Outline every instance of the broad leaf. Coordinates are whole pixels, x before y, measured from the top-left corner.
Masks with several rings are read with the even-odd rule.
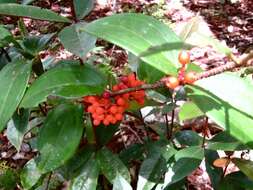
[[[195,132],[190,130],[182,130],[184,131],[180,131],[176,133],[175,134],[175,140],[177,141],[183,146],[187,145],[188,146],[197,146],[202,144],[202,140],[203,138],[198,135],[199,134]]]
[[[70,159],[61,167],[60,166],[59,171],[65,179],[72,179],[77,176],[80,175],[82,167],[83,166],[84,166],[86,162],[90,159],[93,154],[94,150],[95,152],[95,147],[87,145],[82,149],[80,150]]]
[[[29,110],[20,110],[20,113],[15,113],[10,121],[9,121],[7,129],[7,137],[10,142],[14,145],[17,150],[18,151],[19,151],[23,140],[23,138],[26,132],[28,131],[29,127],[28,123],[30,114]]]
[[[34,56],[38,54],[38,53],[46,48],[46,46],[53,36],[55,34],[45,34],[47,35],[35,36],[28,36],[23,39],[20,43],[21,46],[27,54],[28,52],[29,54]]]
[[[32,85],[28,90],[20,106],[25,108],[37,106],[38,103],[45,101],[48,96],[50,95],[68,97],[81,97],[85,95],[99,93],[103,91],[105,83],[104,78],[100,73],[93,68],[87,65],[82,66],[71,66],[61,67],[55,68],[47,72],[39,77]]]
[[[161,52],[142,56],[143,52],[152,47],[166,44],[177,47],[176,49],[180,49],[182,45],[182,41],[178,38],[174,32],[164,24],[157,20],[151,17],[145,15],[139,14],[133,14],[120,14],[96,20],[88,24],[82,30],[86,31],[91,34],[115,44],[131,52],[136,56],[140,56],[141,59],[149,65],[150,71],[155,72],[157,76],[154,78],[158,79],[166,74],[171,74],[175,75],[177,73],[178,61],[177,59],[178,55],[178,51],[172,48],[166,52]]]
[[[12,34],[8,31],[10,30],[8,30],[2,25],[0,25],[0,47],[3,47],[8,44],[9,40],[8,39],[12,38]]]
[[[46,172],[51,171],[62,165],[71,157],[72,157],[79,144],[82,134],[83,129],[82,122],[83,124],[82,118],[83,110],[81,106],[69,104],[63,104],[58,106],[48,113],[48,115],[45,121],[43,126],[40,131],[38,137],[38,141],[37,143],[40,154],[38,166],[41,171]]]
[[[129,182],[130,182],[130,176],[129,172],[127,168],[119,158],[118,156],[114,154],[109,150],[106,148],[104,148],[97,152],[96,159],[99,165],[101,171],[109,181],[113,184],[114,181],[118,174],[119,175],[120,175]]]
[[[163,174],[166,172],[167,168],[167,161],[172,157],[175,152],[175,150],[171,147],[167,146],[160,148],[156,146],[154,147],[155,148],[151,147],[152,148],[146,159],[143,162],[140,169],[139,173],[137,186],[137,190],[151,190],[160,180]]]
[[[229,73],[224,73],[218,75],[203,79],[196,82],[196,86],[188,86],[188,95],[204,113],[220,126],[227,130],[228,133],[238,139],[242,142],[251,146],[253,146],[253,128],[250,126],[253,126],[253,107],[250,105],[253,105],[253,93],[252,95],[253,86],[252,82],[241,78],[235,74]]]
[[[20,62],[16,62],[8,64],[1,70],[0,75],[0,82],[1,80],[0,87],[0,132],[3,129],[8,121],[12,116],[19,104],[25,92],[25,91],[28,81],[30,74],[31,68],[31,64],[26,64],[25,62],[21,61]]]
[[[97,182],[99,173],[99,169],[95,159],[94,158],[90,158],[83,167],[81,173],[81,174],[71,181],[71,184],[69,190],[96,190]]]
[[[31,159],[30,161],[26,163],[26,164],[22,170],[20,177],[21,179],[21,183],[24,189],[29,189],[35,185],[42,175],[42,172],[38,169],[37,162],[35,159]]]
[[[223,131],[214,136],[212,139],[207,142],[207,149],[216,150],[232,151],[237,150],[244,150],[249,149],[248,147],[244,145],[239,141],[235,138],[231,136],[225,131]]]
[[[246,160],[238,158],[233,158],[231,159],[234,164],[246,175],[252,180],[253,180],[253,161],[249,160]]]
[[[67,50],[76,55],[82,58],[84,58],[90,50],[94,48],[95,47],[96,39],[95,37],[79,29],[85,27],[86,23],[79,23],[64,28],[59,34],[59,38],[61,42]]]
[[[115,179],[113,185],[113,190],[132,190],[132,188],[130,184],[120,175],[118,175]]]
[[[179,113],[179,117],[180,121],[185,121],[183,120],[191,119],[204,115],[204,113],[199,109],[195,103],[191,102],[187,102],[183,104],[180,109]]]
[[[222,168],[214,167],[213,164],[214,161],[219,158],[217,151],[209,150],[205,150],[205,164],[206,170],[210,178],[212,185],[213,188],[216,189],[219,187],[220,180],[222,175],[223,175],[223,170]]]
[[[175,174],[171,175],[171,179],[170,183],[174,183],[182,179],[193,172],[200,164],[202,160],[204,157],[204,152],[203,148],[196,146],[193,146],[186,148],[179,151],[175,154],[175,159],[176,161],[172,168],[171,172]]]
[[[78,19],[82,19],[83,18],[90,13],[90,11],[94,8],[95,2],[95,0],[73,0],[75,12],[75,14]]]
[[[71,21],[68,19],[59,15],[56,13],[52,11],[47,9],[43,9],[39,7],[34,6],[17,4],[13,3],[10,3],[6,4],[0,4],[0,14],[3,15],[15,16],[26,17],[34,19],[45,20],[49,21],[62,22],[70,23]]]

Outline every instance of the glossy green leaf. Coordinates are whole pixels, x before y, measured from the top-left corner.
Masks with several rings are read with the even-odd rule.
[[[218,190],[252,190],[253,188],[253,181],[251,180],[245,175],[242,172],[238,171],[239,172],[234,172],[227,175],[225,177],[220,183],[217,189]]]
[[[8,38],[12,38],[12,36],[10,32],[9,33],[9,29],[8,31],[3,25],[0,25],[0,47],[3,47],[8,44]]]
[[[16,0],[0,0],[0,4],[5,3],[16,3]]]
[[[20,110],[18,114],[16,111],[12,118],[9,122],[7,128],[7,137],[13,146],[14,145],[17,150],[18,151],[19,151],[23,140],[23,138],[26,132],[28,131],[29,127],[28,123],[30,114],[29,110]]]
[[[7,64],[0,72],[0,106],[0,131],[2,131],[8,121],[12,116],[19,104],[25,92],[28,81],[30,74],[31,68],[31,64],[26,64],[25,62],[21,61],[20,62],[16,62]]]
[[[32,160],[28,161],[22,170],[20,177],[22,186],[25,189],[29,189],[35,185],[38,181],[42,175],[42,173],[38,168],[37,161],[34,159],[30,159]]]
[[[125,149],[122,150],[119,154],[120,159],[121,159],[124,164],[129,165],[132,160],[141,160],[145,157],[143,156],[144,154],[145,148],[143,144],[135,144],[131,145]]]
[[[71,181],[71,184],[69,190],[96,190],[98,177],[99,173],[99,168],[94,158],[90,158],[83,167],[81,172],[80,175],[75,178]]]
[[[50,95],[68,97],[81,97],[85,95],[99,93],[103,91],[105,83],[104,78],[101,74],[92,67],[88,65],[82,66],[70,66],[54,68],[40,76],[31,86],[28,90],[24,97],[23,102],[22,100],[21,106],[26,108],[35,106],[39,103],[45,101],[48,96]]]
[[[113,190],[132,190],[132,188],[130,184],[120,175],[117,175],[117,176],[114,181],[113,186]]]
[[[253,161],[249,160],[246,160],[238,158],[232,158],[231,161],[246,175],[252,180],[253,180]]]
[[[95,47],[96,39],[95,37],[79,29],[84,27],[88,24],[84,23],[79,23],[64,28],[59,34],[59,38],[64,47],[69,51],[74,54],[82,58],[84,58],[90,50],[94,48]]]
[[[196,86],[188,86],[188,95],[204,113],[220,126],[227,130],[228,133],[238,139],[242,142],[249,145],[249,146],[253,146],[253,128],[250,126],[253,126],[253,107],[250,105],[253,105],[253,93],[252,95],[253,86],[252,82],[248,80],[241,78],[235,74],[229,73],[224,73],[218,75],[203,79],[196,82]]]
[[[96,159],[100,168],[101,171],[109,181],[113,184],[114,181],[118,174],[119,175],[120,175],[129,182],[130,182],[130,175],[128,169],[119,158],[116,154],[114,154],[109,150],[107,148],[103,148],[97,152]]]
[[[77,176],[80,175],[82,167],[83,166],[84,166],[86,162],[90,159],[93,154],[94,151],[95,153],[95,147],[88,145],[87,145],[82,149],[80,150],[70,159],[62,166],[60,167],[58,171],[60,172],[65,179],[72,179]]]
[[[184,145],[191,146],[196,146],[201,145],[203,140],[202,140],[203,138],[199,136],[196,132],[189,130],[182,130],[184,131],[180,131],[176,133],[175,134],[175,138],[174,140],[178,141],[182,146],[186,146]]]
[[[18,180],[17,174],[15,170],[10,169],[6,169],[6,170],[1,169],[0,176],[0,189],[7,190],[14,190],[16,186],[16,184]]]
[[[38,166],[41,171],[46,172],[51,171],[64,164],[69,158],[73,156],[80,142],[83,130],[83,121],[82,119],[83,109],[80,105],[65,104],[61,104],[49,112],[44,124],[39,133],[37,143],[40,154]]]
[[[217,159],[220,158],[217,152],[218,151],[211,150],[207,150],[206,148],[205,153],[205,164],[206,170],[210,178],[210,180],[214,189],[218,189],[221,177],[223,174],[223,170],[224,169],[213,166],[213,162]]]
[[[38,53],[46,48],[46,46],[51,39],[54,35],[55,34],[45,34],[47,35],[35,36],[28,36],[23,39],[20,43],[21,46],[27,54],[28,52],[29,54],[34,56],[38,54]]]
[[[170,28],[164,24],[157,20],[151,17],[141,14],[130,14],[119,14],[96,20],[88,24],[82,30],[86,31],[91,34],[115,44],[131,52],[136,56],[141,56],[141,52],[142,53],[151,47],[160,45],[167,44],[172,46],[176,44],[182,45],[182,42]],[[178,61],[177,59],[178,55],[178,50],[173,49],[166,52],[160,52],[155,54],[139,57],[150,66],[150,71],[154,72],[158,71],[156,78],[157,79],[161,78],[165,74],[171,74],[175,75],[177,73]]]
[[[176,161],[172,168],[171,172],[173,173],[172,177],[171,178],[171,182],[169,183],[174,183],[182,179],[193,172],[200,164],[202,160],[204,157],[204,149],[198,146],[190,146],[192,147],[185,148],[179,151],[175,154],[175,159]]]
[[[119,129],[118,125],[111,125],[108,127],[109,126],[100,125],[100,126],[95,128],[96,140],[97,145],[98,145],[102,146],[107,144],[111,139],[114,135]]]
[[[146,158],[143,162],[140,169],[138,179],[137,186],[137,190],[150,190],[158,183],[165,172],[166,172],[167,168],[167,161],[174,155],[176,151],[172,147],[168,146],[164,146],[160,148],[159,146],[151,146],[150,149],[149,153]]]
[[[0,4],[0,14],[3,15],[15,16],[26,17],[34,19],[45,20],[49,21],[62,22],[70,23],[71,21],[68,19],[59,15],[56,13],[52,11],[47,9],[43,9],[39,7],[34,6],[17,4],[13,3],[10,3],[6,4]]]
[[[94,8],[95,2],[95,0],[73,0],[75,12],[75,14],[78,19],[82,19],[83,18],[90,13],[90,11]]]
[[[244,150],[249,149],[248,147],[244,145],[239,141],[235,138],[230,135],[225,131],[223,131],[214,136],[212,139],[207,142],[207,147],[205,148],[212,150],[222,150],[227,151]]]
[[[26,5],[30,4],[36,0],[22,0],[22,4]]]
[[[180,121],[185,121],[183,120],[191,119],[204,115],[204,113],[199,109],[195,103],[191,102],[187,102],[185,103],[180,107],[179,116]]]

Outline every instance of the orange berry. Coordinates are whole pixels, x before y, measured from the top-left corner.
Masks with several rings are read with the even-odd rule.
[[[127,76],[124,76],[120,77],[120,79],[123,83],[127,83],[128,81],[128,77]]]
[[[101,123],[100,120],[95,120],[97,119],[93,120],[94,127],[95,126],[101,125],[99,124]]]
[[[96,110],[96,114],[100,115],[101,114],[102,114],[106,111],[102,108],[100,107],[97,107]]]
[[[112,88],[113,91],[117,91],[120,90],[118,85],[114,85]]]
[[[115,115],[115,119],[119,121],[123,119],[123,115],[119,113]]]
[[[93,103],[97,101],[97,99],[93,96],[89,96],[87,99],[87,100],[89,103]]]
[[[111,122],[112,124],[116,124],[117,122],[116,118],[113,117],[113,120]]]
[[[190,61],[190,53],[187,51],[181,51],[179,54],[178,59],[181,64],[184,65],[188,64]]]
[[[145,99],[139,99],[135,100],[137,101],[139,105],[144,105],[145,103]]]
[[[111,115],[107,115],[105,119],[109,121],[110,122],[112,122],[114,119],[115,118]]]
[[[184,82],[187,84],[193,84],[196,80],[196,73],[194,72],[190,72],[186,74],[184,78]]]
[[[130,95],[128,94],[130,93],[126,93],[121,96],[125,99],[128,99]]]
[[[179,80],[175,77],[169,77],[166,83],[164,84],[169,88],[174,89],[179,86]]]
[[[122,106],[126,105],[126,103],[125,99],[121,98],[118,98],[116,102],[118,104],[116,105]]]
[[[116,106],[111,106],[109,111],[113,114],[116,114],[118,111],[118,107]]]
[[[132,73],[127,76],[128,78],[128,82],[135,81],[136,79],[135,75],[136,74]]]

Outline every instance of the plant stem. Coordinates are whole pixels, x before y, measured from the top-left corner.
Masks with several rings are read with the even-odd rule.
[[[52,176],[52,172],[50,172],[49,176],[47,181],[45,190],[48,190],[49,188],[50,181]]]
[[[204,149],[207,134],[208,122],[208,117],[205,117],[204,126],[203,124],[202,132],[204,136],[203,137],[202,146]]]

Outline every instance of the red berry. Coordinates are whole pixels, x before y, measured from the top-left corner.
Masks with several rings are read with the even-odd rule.
[[[95,120],[97,119],[93,120],[94,127],[95,126],[96,126],[100,125],[100,120]]]
[[[184,65],[188,64],[190,61],[190,53],[187,51],[181,51],[179,54],[178,59],[181,64]]]
[[[118,111],[118,107],[116,106],[111,106],[110,109],[110,111],[112,114],[116,114]]]
[[[89,113],[94,113],[96,109],[97,108],[93,106],[89,106],[87,110]]]
[[[125,99],[121,98],[118,98],[116,102],[118,104],[116,105],[122,106],[126,105],[126,103]]]
[[[104,119],[103,122],[104,125],[107,126],[111,123],[106,119]]]
[[[96,114],[100,115],[101,114],[102,114],[106,111],[102,108],[100,107],[97,107],[96,110]]]
[[[190,72],[186,74],[184,78],[184,82],[187,84],[193,84],[196,80],[196,73],[194,72]]]
[[[166,83],[164,84],[169,88],[174,89],[179,86],[179,80],[175,77],[169,77]]]
[[[123,119],[123,115],[119,113],[115,115],[115,119],[119,121]]]
[[[124,83],[128,83],[128,77],[127,76],[123,76],[119,78],[121,79],[120,80]]]
[[[103,93],[103,98],[107,98],[106,99],[110,98],[110,92],[106,91]]]
[[[125,110],[125,108],[120,106],[118,108],[118,113],[123,113]]]

